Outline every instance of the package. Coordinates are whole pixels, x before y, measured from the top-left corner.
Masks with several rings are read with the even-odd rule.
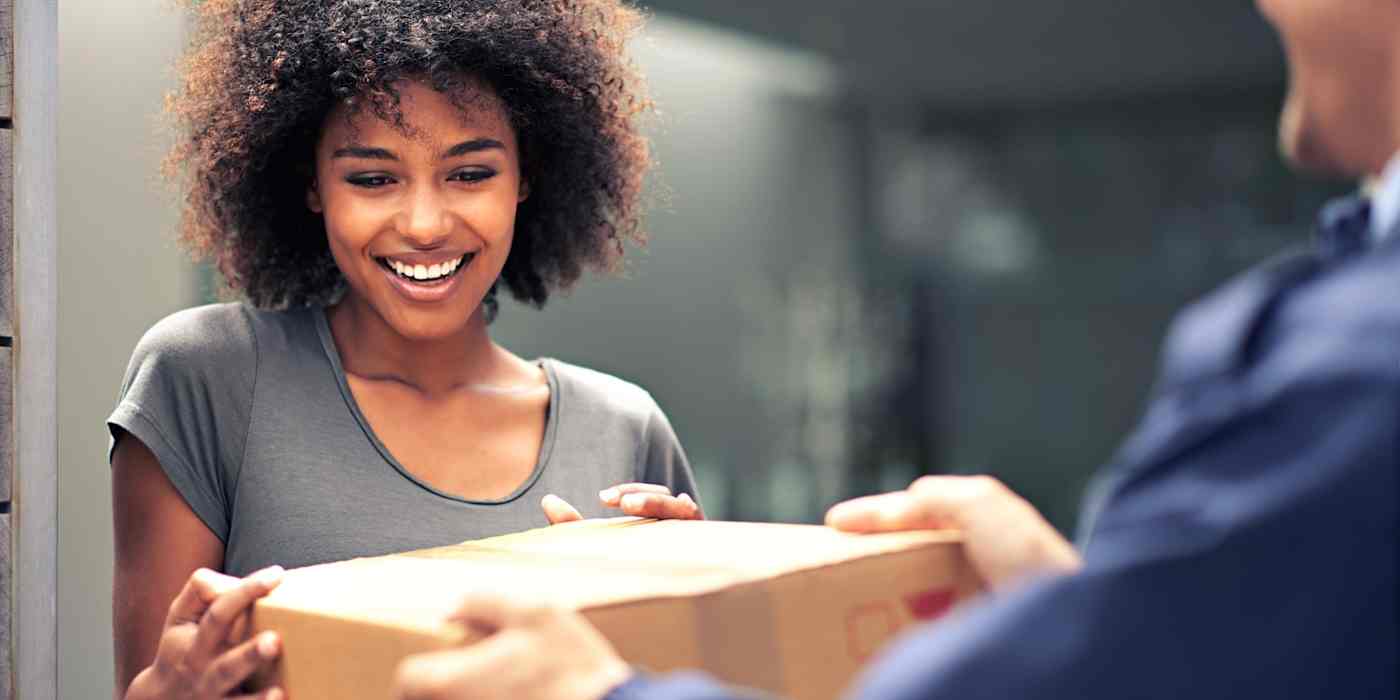
[[[933,532],[851,535],[819,526],[697,521],[661,521],[621,518],[579,522],[434,549],[322,565],[289,571],[280,586],[254,608],[254,629],[280,632],[284,651],[274,679],[296,700],[386,700],[398,662],[408,655],[473,642],[465,628],[445,620],[468,590],[505,593],[577,609],[610,640],[625,660],[651,672],[700,668],[726,682],[798,700],[825,700],[838,696],[872,655],[904,628],[937,617],[981,586],[967,565],[957,533]]]

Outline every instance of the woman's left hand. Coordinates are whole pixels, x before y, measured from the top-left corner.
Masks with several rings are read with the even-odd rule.
[[[703,509],[687,494],[673,495],[670,489],[663,485],[640,483],[628,483],[605,489],[599,493],[600,502],[607,507],[619,509],[626,515],[658,519],[681,519],[704,520]],[[550,525],[580,520],[582,516],[577,509],[558,496],[551,494],[544,497],[541,504]]]

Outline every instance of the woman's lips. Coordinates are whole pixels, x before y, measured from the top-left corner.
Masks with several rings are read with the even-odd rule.
[[[434,279],[416,279],[418,264],[414,265],[415,278],[408,277],[407,263],[400,261],[391,262],[392,258],[379,258],[379,268],[389,280],[390,284],[401,296],[410,301],[422,303],[440,302],[452,295],[459,285],[462,271],[470,265],[475,256],[469,253],[455,260],[457,264],[446,275],[442,274],[442,263],[422,266],[427,269],[437,267],[438,277]],[[395,267],[405,271],[398,272]],[[394,262],[400,263],[395,266]]]

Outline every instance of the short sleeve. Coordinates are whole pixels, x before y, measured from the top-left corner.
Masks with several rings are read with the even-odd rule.
[[[257,367],[256,340],[243,306],[227,304],[201,307],[179,312],[157,323],[139,342],[128,365],[117,406],[106,422],[111,436],[108,455],[110,463],[118,440],[128,434],[140,440],[154,454],[167,477],[195,513],[220,540],[227,542],[232,505],[246,437]]]
[[[659,406],[653,404],[645,429],[639,468],[640,482],[666,485],[676,495],[684,493],[699,502],[699,497],[693,473],[684,451],[669,421]]]

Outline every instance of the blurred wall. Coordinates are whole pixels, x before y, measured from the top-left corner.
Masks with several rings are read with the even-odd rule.
[[[855,187],[845,128],[830,106],[835,100],[835,69],[814,54],[782,49],[723,29],[657,16],[633,50],[645,73],[661,113],[649,124],[658,167],[651,188],[653,202],[646,224],[652,239],[645,251],[634,251],[622,278],[586,278],[573,293],[556,297],[541,312],[505,303],[492,331],[497,340],[523,356],[553,356],[625,377],[649,389],[669,416],[696,469],[703,499],[710,516],[801,520],[838,491],[846,449],[839,435],[847,427],[842,372],[827,367],[831,336],[840,332],[839,310],[846,298],[844,252],[854,220]]]
[[[65,0],[60,4],[59,203],[59,514],[58,591],[59,697],[74,700],[98,700],[111,697],[113,680],[110,615],[112,539],[107,440],[104,421],[114,403],[129,354],[142,333],[159,318],[196,300],[193,268],[173,243],[173,206],[155,177],[161,150],[157,118],[181,36],[181,24],[167,0]]]

